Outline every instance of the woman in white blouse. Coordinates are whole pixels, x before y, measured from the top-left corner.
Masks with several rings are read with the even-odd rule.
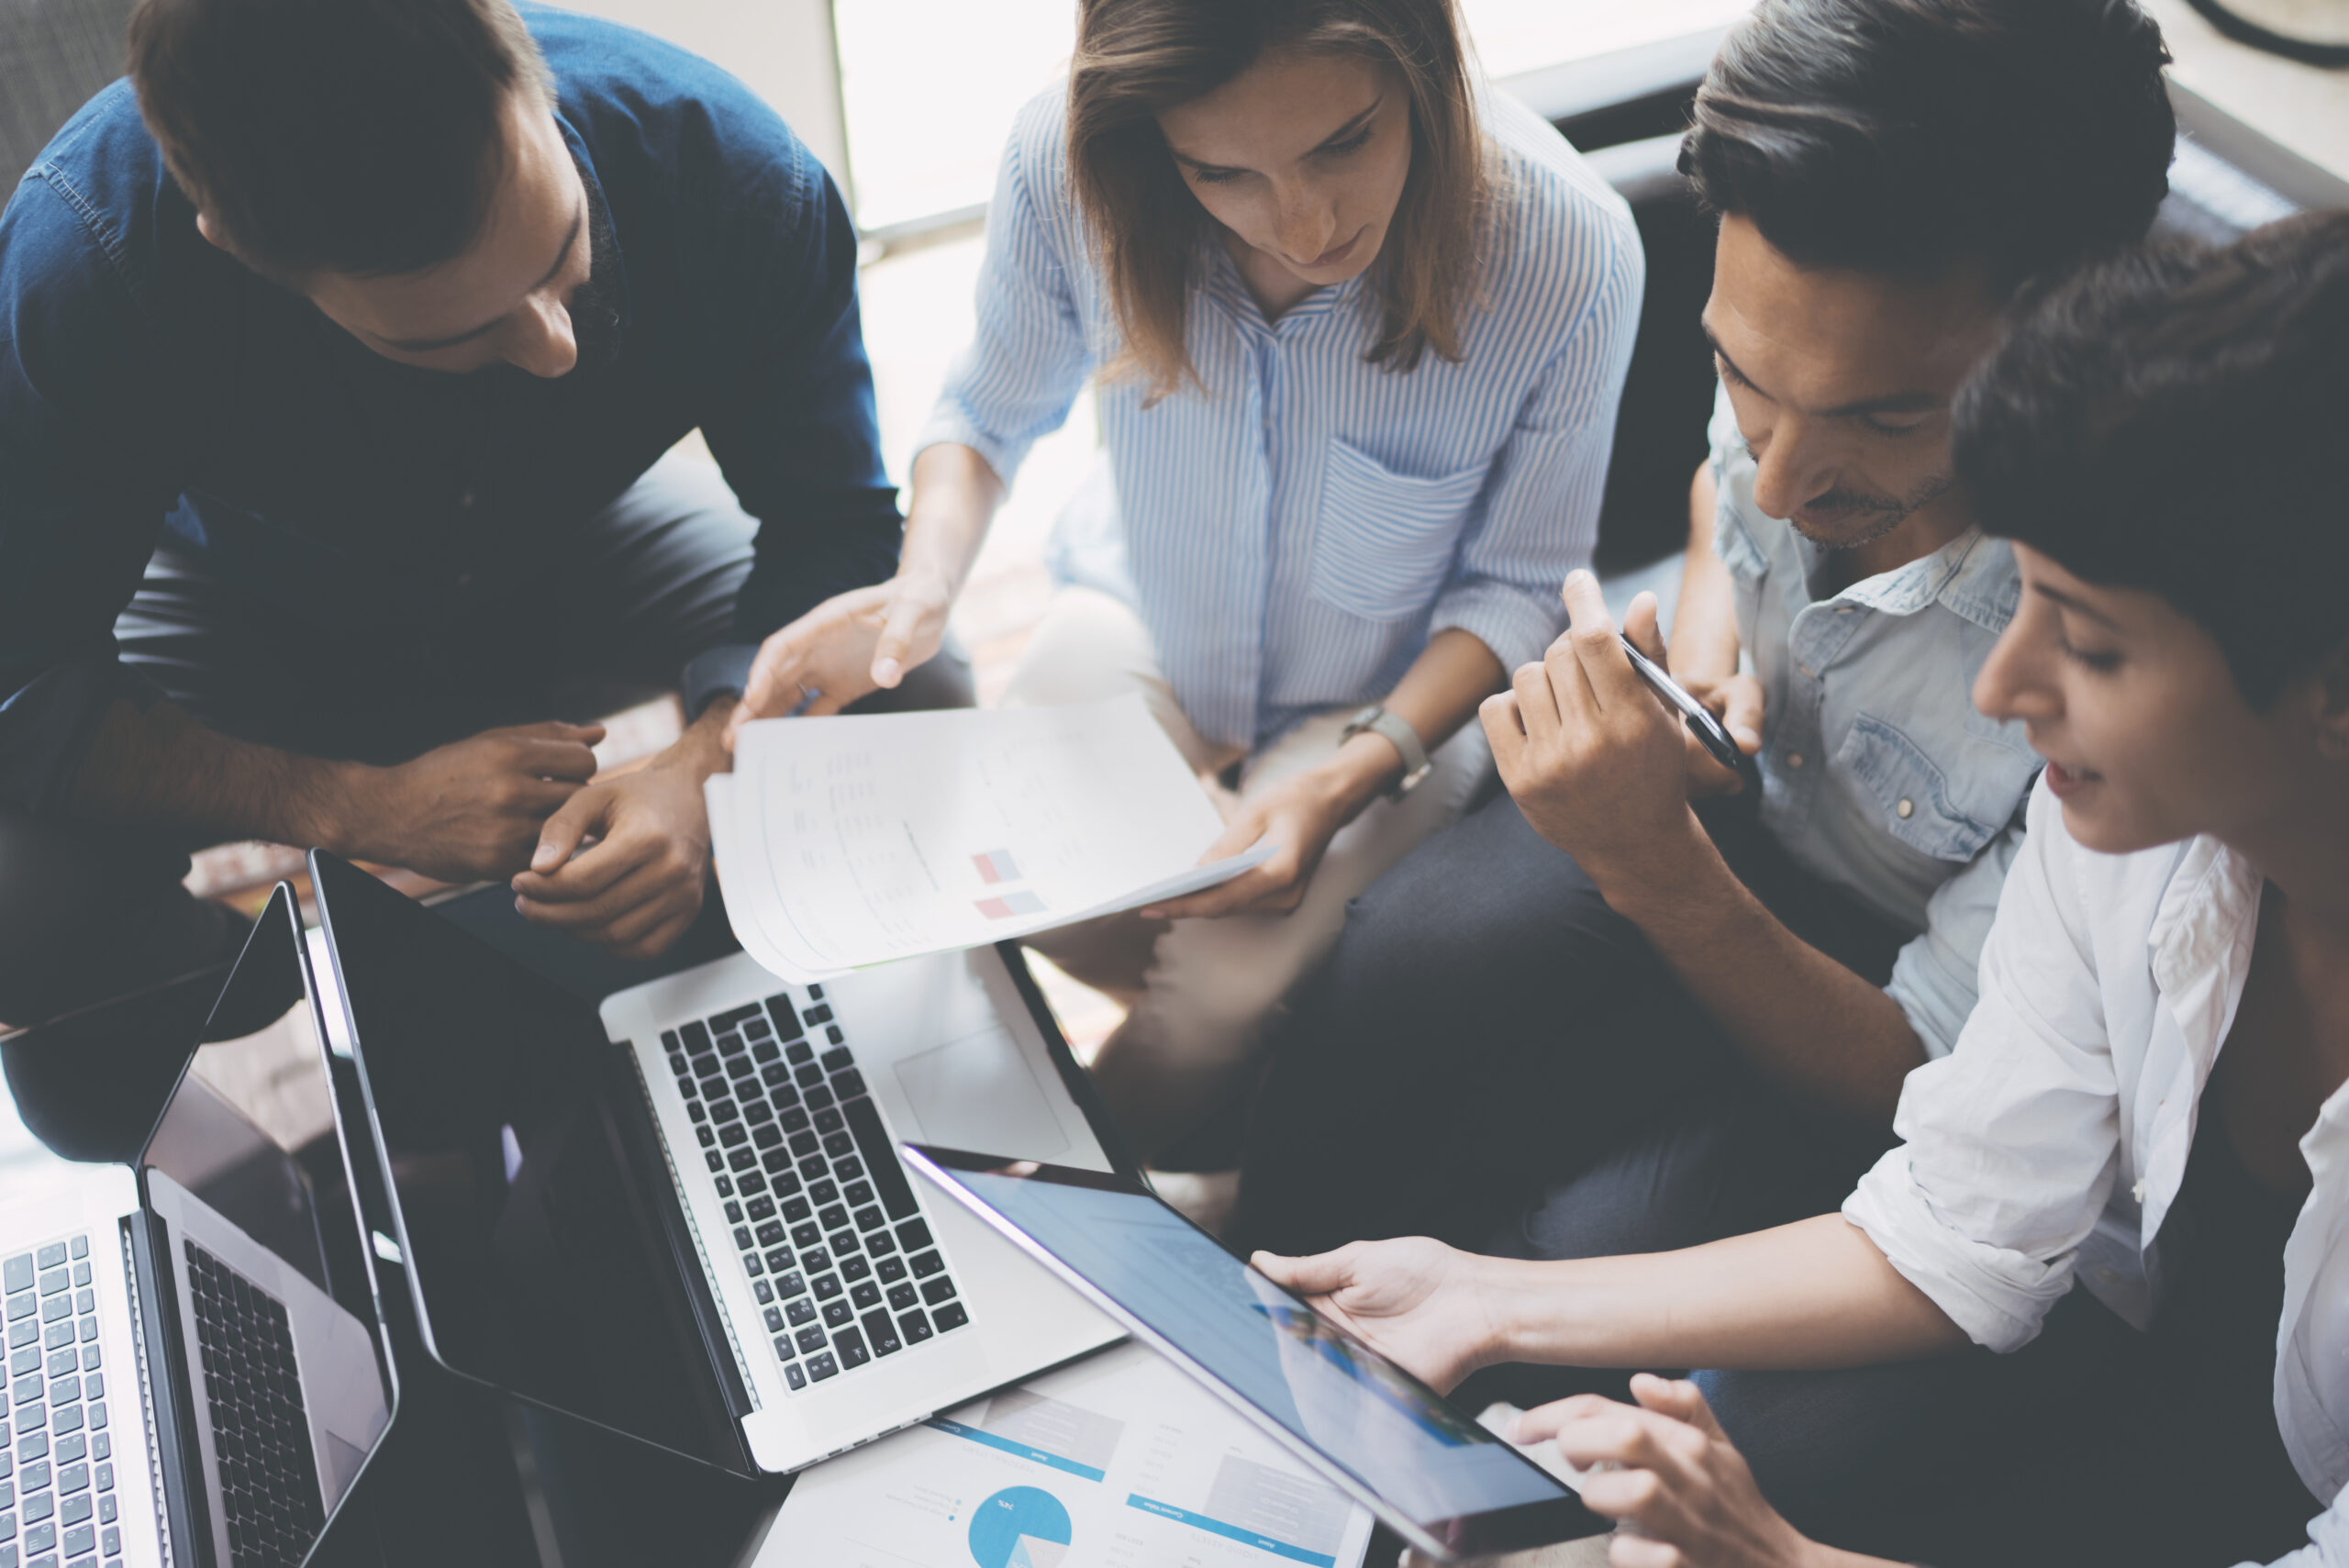
[[[2340,432],[2349,422],[2349,213],[2276,224],[2223,250],[2127,257],[2063,289],[2027,317],[1960,401],[1957,464],[1987,527],[2013,538],[2024,597],[1976,686],[1985,714],[2024,720],[2047,765],[1982,963],[1981,1000],[1951,1055],[1909,1076],[1896,1124],[1902,1138],[1836,1215],[1685,1252],[1544,1265],[1473,1259],[1423,1240],[1360,1245],[1312,1260],[1259,1260],[1426,1374],[1445,1383],[1495,1361],[1822,1370],[2027,1344],[2077,1283],[2108,1329],[2107,1378],[2005,1379],[2002,1358],[1951,1362],[1953,1374],[2001,1391],[1965,1471],[1919,1478],[1989,1530],[2000,1562],[2349,1564],[2349,527],[2337,480]],[[1555,1437],[1570,1462],[1619,1467],[1586,1480],[1586,1501],[1644,1532],[1613,1541],[1613,1562],[1717,1568],[1862,1561],[1802,1537],[1773,1507],[1696,1383],[1635,1378],[1639,1409],[1587,1398],[1543,1407],[1520,1422],[1520,1441]],[[2032,1523],[2012,1512],[2036,1475],[2010,1457],[2033,1444],[2073,1489]],[[1890,1549],[1932,1559],[1936,1540],[1907,1539]]]
[[[976,333],[918,442],[901,571],[891,583],[836,599],[768,641],[750,679],[743,713],[830,712],[934,653],[990,518],[1032,441],[1061,425],[1085,380],[1097,376],[1106,472],[1062,520],[1052,559],[1062,585],[1006,700],[1061,704],[1139,693],[1192,768],[1237,786],[1215,859],[1270,841],[1271,859],[1215,890],[1039,940],[1063,965],[1132,1004],[1095,1068],[1105,1095],[1146,1156],[1187,1130],[1231,1088],[1265,1016],[1336,937],[1347,899],[1462,808],[1488,769],[1475,705],[1556,634],[1562,578],[1588,560],[1644,271],[1627,208],[1545,122],[1477,83],[1453,0],[1084,0],[1071,78],[1020,114],[991,202]]]

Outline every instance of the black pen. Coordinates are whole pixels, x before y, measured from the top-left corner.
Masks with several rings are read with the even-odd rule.
[[[1742,749],[1712,712],[1686,690],[1671,675],[1642,653],[1627,636],[1618,636],[1634,669],[1659,696],[1682,714],[1687,726],[1707,751],[1724,767],[1735,772],[1741,771],[1746,761]]]

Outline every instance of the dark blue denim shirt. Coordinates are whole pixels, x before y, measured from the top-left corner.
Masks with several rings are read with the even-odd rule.
[[[619,495],[678,439],[698,427],[745,510],[759,520],[755,566],[739,599],[735,643],[698,655],[684,675],[690,705],[740,685],[755,642],[829,595],[885,578],[896,565],[902,520],[880,457],[874,398],[857,309],[855,230],[829,176],[773,111],[725,72],[644,35],[598,19],[525,8],[558,89],[558,122],[609,219],[620,273],[618,320],[608,351],[546,382],[505,368],[461,377],[381,359],[307,304],[207,244],[140,119],[129,83],[118,81],[87,104],[40,154],[0,217],[0,809],[54,810],[64,801],[101,714],[117,696],[152,694],[118,662],[112,628],[163,533],[293,621],[392,635],[486,583],[528,584],[573,528]]]

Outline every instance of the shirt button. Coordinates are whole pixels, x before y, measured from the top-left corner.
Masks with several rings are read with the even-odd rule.
[[[2116,1270],[2109,1266],[2103,1266],[2095,1271],[2098,1281],[2109,1286],[2119,1283],[2120,1275]]]
[[[471,510],[475,503],[475,492],[468,487],[459,496],[457,504],[460,510]]]
[[[1799,770],[1805,765],[1805,758],[1798,752],[1788,752],[1786,756],[1786,763],[1789,768]]]
[[[1897,817],[1907,820],[1912,816],[1914,808],[1912,799],[1903,797],[1898,803],[1896,808]]]
[[[2143,1207],[2148,1195],[2148,1183],[2141,1177],[2132,1186],[2132,1195],[2136,1203]]]

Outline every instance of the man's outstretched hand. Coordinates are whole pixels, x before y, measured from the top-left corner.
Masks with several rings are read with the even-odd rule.
[[[626,958],[653,957],[684,935],[701,909],[711,855],[703,782],[725,762],[721,742],[725,708],[715,706],[675,744],[637,771],[589,784],[546,820],[526,870],[511,878],[518,911],[533,922],[591,941]]]

